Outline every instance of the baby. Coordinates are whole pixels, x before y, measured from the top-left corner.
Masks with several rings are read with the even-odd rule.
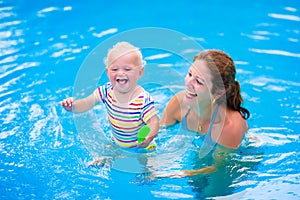
[[[159,129],[159,123],[153,99],[147,91],[137,84],[137,81],[142,77],[144,70],[142,54],[138,48],[127,42],[119,42],[109,50],[107,57],[105,61],[106,67],[106,72],[109,78],[109,82],[99,87],[90,95],[82,99],[75,100],[71,97],[62,101],[61,104],[67,111],[80,112],[84,112],[90,109],[100,102],[104,103],[112,130],[111,137],[113,142],[121,147],[128,148],[135,148],[140,147],[145,148],[152,143]],[[138,131],[145,125],[150,126],[150,132],[143,142],[139,143],[137,141],[137,137]]]

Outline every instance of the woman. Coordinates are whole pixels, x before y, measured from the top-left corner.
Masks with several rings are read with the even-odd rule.
[[[163,126],[171,125],[180,122],[183,129],[197,133],[206,138],[203,143],[206,147],[211,146],[210,150],[218,150],[226,151],[238,148],[248,128],[246,120],[250,115],[249,111],[241,106],[243,100],[240,91],[240,83],[235,79],[236,71],[233,60],[228,55],[221,51],[217,50],[207,50],[201,52],[194,57],[194,61],[188,71],[185,81],[186,89],[180,92],[173,97],[168,104],[159,123]],[[209,173],[216,170],[218,166],[218,159],[215,154],[215,162],[214,166],[209,166],[205,168],[194,170],[184,170],[182,174],[176,174],[172,176],[191,176],[200,173]]]

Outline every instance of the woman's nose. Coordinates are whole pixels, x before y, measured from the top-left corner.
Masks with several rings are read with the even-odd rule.
[[[189,85],[193,83],[193,78],[189,76],[187,76],[185,80],[187,86],[188,85]]]

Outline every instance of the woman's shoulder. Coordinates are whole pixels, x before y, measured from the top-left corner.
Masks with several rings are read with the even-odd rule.
[[[246,120],[244,119],[238,111],[234,111],[230,110],[232,111],[227,112],[225,119],[225,123],[223,128],[222,135],[221,145],[226,146],[232,148],[238,148],[243,138],[247,131],[248,127]]]
[[[166,110],[172,111],[177,113],[181,113],[186,106],[183,102],[184,96],[184,91],[182,91],[177,93],[171,98],[171,99],[168,103],[166,107]]]
[[[170,102],[172,102],[180,104],[182,103],[184,95],[184,91],[181,91],[177,93],[171,98]]]
[[[175,123],[179,121],[181,121],[181,111],[183,98],[183,94],[181,91],[173,96],[167,104],[160,121],[161,124],[166,125],[170,125]]]

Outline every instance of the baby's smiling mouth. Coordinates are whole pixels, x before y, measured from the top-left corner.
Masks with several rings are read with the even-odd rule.
[[[126,78],[117,78],[116,81],[120,84],[126,84],[128,81],[128,79]]]

